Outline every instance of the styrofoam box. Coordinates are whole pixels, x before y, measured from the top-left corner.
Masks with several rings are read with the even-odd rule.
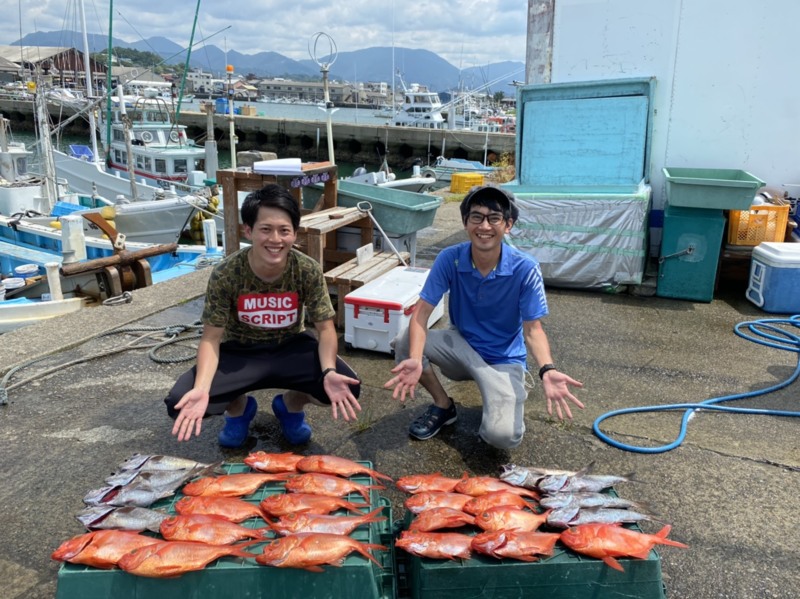
[[[353,291],[345,296],[345,343],[353,347],[388,353],[392,353],[390,343],[408,322],[429,272],[428,268],[402,267],[396,268]],[[429,318],[428,327],[442,318],[444,311],[444,304],[441,300]]]
[[[747,299],[767,312],[792,314],[800,313],[800,243],[763,242],[754,248],[752,255],[749,285],[746,294]]]

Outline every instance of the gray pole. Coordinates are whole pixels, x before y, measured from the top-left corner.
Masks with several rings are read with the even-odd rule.
[[[556,0],[528,0],[528,23],[526,61],[526,84],[542,84],[551,82],[553,35],[554,13]]]

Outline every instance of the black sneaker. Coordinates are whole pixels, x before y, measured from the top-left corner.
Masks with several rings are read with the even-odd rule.
[[[444,409],[434,405],[429,406],[427,410],[410,425],[409,434],[413,437],[420,440],[426,440],[436,435],[441,429],[444,426],[452,424],[457,420],[457,415],[455,405],[451,398],[451,404],[449,408]]]

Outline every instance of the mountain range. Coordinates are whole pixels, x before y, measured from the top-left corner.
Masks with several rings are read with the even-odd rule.
[[[512,81],[524,79],[524,62],[508,61],[489,64],[485,66],[459,69],[435,53],[421,49],[382,47],[372,47],[349,52],[340,52],[330,67],[330,79],[344,81],[384,81],[391,84],[393,64],[405,83],[419,83],[434,91],[445,92],[461,89],[484,89],[490,93],[501,91],[507,96],[514,96]],[[231,49],[227,53],[214,45],[205,45],[191,51],[190,68],[200,68],[221,78],[225,76],[227,64],[233,65],[236,73],[244,75],[252,74],[258,77],[311,78],[320,77],[320,66],[312,60],[297,61],[275,52],[244,54]],[[152,37],[141,41],[131,43],[112,37],[113,46],[155,53],[162,57],[166,64],[185,63],[186,49],[165,37]],[[30,33],[11,45],[71,47],[82,48],[82,34],[75,31],[62,30],[58,31]],[[87,34],[90,52],[101,52],[107,49],[108,37],[98,34]]]

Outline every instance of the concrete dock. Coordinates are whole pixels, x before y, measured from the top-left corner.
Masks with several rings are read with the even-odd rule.
[[[240,461],[253,450],[330,454],[372,462],[376,469],[394,478],[413,473],[498,475],[504,462],[576,470],[594,461],[596,472],[620,474],[635,472],[638,481],[616,487],[621,496],[647,502],[672,529],[670,537],[691,547],[658,549],[669,599],[789,599],[800,595],[800,530],[796,524],[800,507],[800,438],[797,418],[698,412],[691,419],[685,441],[675,450],[659,454],[634,453],[610,447],[592,432],[592,423],[602,414],[625,407],[678,404],[761,389],[787,379],[797,366],[798,354],[749,342],[733,334],[736,323],[770,317],[745,300],[741,284],[725,283],[709,304],[622,293],[617,295],[549,288],[550,315],[544,322],[558,367],[586,385],[578,394],[587,406],[566,424],[547,416],[540,385],[531,390],[526,412],[527,433],[521,446],[505,454],[476,444],[481,400],[473,383],[447,383],[458,407],[458,422],[427,442],[414,441],[406,430],[429,402],[423,391],[403,410],[383,387],[393,362],[388,355],[360,350],[341,351],[364,381],[358,423],[334,421],[327,410],[311,408],[308,416],[315,433],[307,446],[293,448],[283,441],[269,406],[273,391],[256,391],[260,407],[245,449],[224,451],[215,441],[223,419],[207,419],[201,437],[182,444],[174,440],[162,400],[175,379],[192,362],[156,363],[145,350],[132,347],[160,340],[165,327],[192,323],[199,319],[208,270],[135,292],[131,304],[99,307],[1,336],[0,374],[9,402],[0,407],[0,498],[3,516],[0,568],[4,599],[54,597],[59,566],[49,555],[62,541],[84,531],[73,516],[83,507],[82,498],[131,453],[179,455],[203,461]],[[664,445],[676,439],[682,412],[670,411],[607,420],[602,429],[620,442],[642,446]],[[456,203],[443,203],[433,226],[418,233],[417,265],[429,265],[439,249],[464,238]],[[744,407],[799,411],[797,383],[769,395],[736,402]],[[158,356],[193,357],[195,339],[159,351]],[[392,486],[383,493],[390,499],[396,520],[402,518],[404,494]],[[100,336],[125,325],[137,331]],[[8,377],[10,368],[43,358]],[[648,522],[642,528],[654,533],[662,524]]]

